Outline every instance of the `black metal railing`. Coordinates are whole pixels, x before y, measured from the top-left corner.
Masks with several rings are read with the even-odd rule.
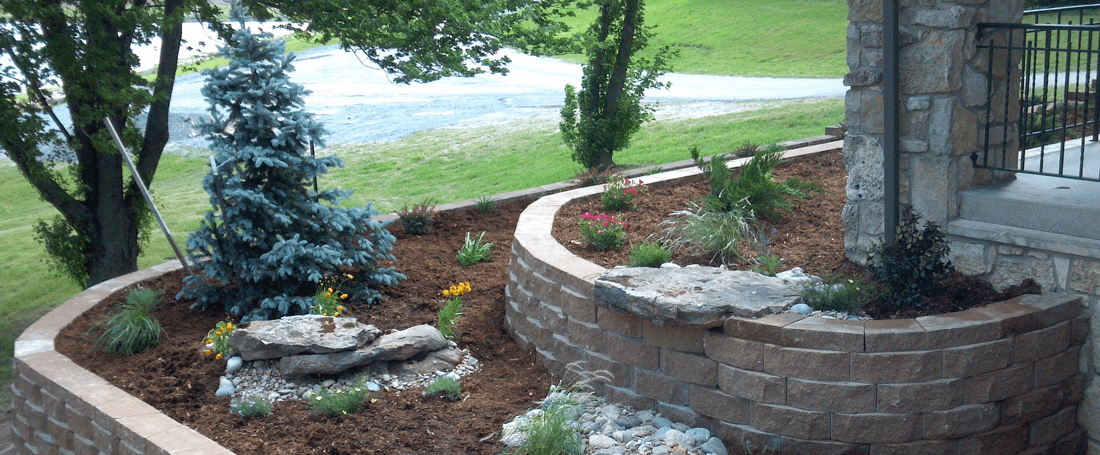
[[[1100,112],[1100,84],[1100,4],[1026,11],[1023,24],[979,24],[979,49],[989,53],[989,63],[985,69],[988,98],[985,127],[980,151],[971,156],[976,168],[1100,181]]]

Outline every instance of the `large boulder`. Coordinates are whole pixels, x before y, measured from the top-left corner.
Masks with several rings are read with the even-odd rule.
[[[302,315],[285,317],[268,321],[254,321],[247,326],[234,330],[230,336],[229,346],[238,352],[244,361],[279,358],[300,354],[321,354],[353,350],[374,341],[380,335],[380,330],[372,325],[361,324],[354,318],[331,317],[318,315]]]
[[[801,301],[802,285],[793,280],[766,276],[753,272],[728,270],[710,267],[689,267],[674,269],[624,267],[608,270],[594,282],[594,295],[597,305],[619,309],[662,325],[706,327],[720,326],[726,317],[733,315],[753,318],[781,312]]]
[[[279,362],[280,371],[286,375],[321,374],[336,374],[352,368],[376,362],[401,361],[412,358],[420,354],[447,348],[450,344],[437,328],[427,325],[418,325],[405,330],[390,333],[380,337],[372,343],[351,351],[336,352],[328,354],[312,354],[285,356]]]

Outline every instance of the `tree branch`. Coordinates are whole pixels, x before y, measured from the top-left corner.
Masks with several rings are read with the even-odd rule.
[[[143,143],[136,165],[139,174],[146,185],[151,185],[165,146],[169,138],[169,112],[182,37],[183,0],[166,0],[165,5],[166,22],[161,30],[161,49],[157,74],[154,84],[153,101],[149,108]]]

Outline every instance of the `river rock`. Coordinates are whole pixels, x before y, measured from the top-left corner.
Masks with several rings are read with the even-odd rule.
[[[678,269],[657,269],[640,267],[624,267],[609,270],[595,281],[594,294],[597,305],[623,310],[661,325],[708,327],[720,326],[726,317],[731,315],[753,318],[782,312],[801,301],[802,286],[792,280],[767,276],[747,271],[732,271],[709,267],[690,267]]]
[[[215,395],[217,397],[231,397],[235,392],[235,388],[233,385],[231,380],[224,376],[219,378],[219,388],[216,390]]]
[[[230,336],[229,346],[238,352],[244,361],[280,358],[304,353],[311,354],[321,354],[353,350],[374,341],[381,331],[372,325],[361,324],[354,318],[345,318],[316,315],[302,315],[290,316],[268,321],[254,321],[247,326],[234,330]]]
[[[452,369],[462,361],[462,351],[454,347],[449,346],[435,351],[428,352],[423,359],[418,360],[412,359],[391,365],[390,371],[400,376],[427,374],[439,371],[447,371]]]
[[[380,337],[369,344],[351,351],[334,352],[327,354],[310,354],[282,357],[279,362],[279,369],[285,375],[318,374],[337,374],[351,368],[378,362],[400,361],[412,358],[420,354],[439,350],[451,346],[437,328],[427,325],[418,325],[405,330],[390,333]]]

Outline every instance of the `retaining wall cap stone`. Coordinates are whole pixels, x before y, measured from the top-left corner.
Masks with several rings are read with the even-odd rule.
[[[597,305],[621,309],[660,325],[707,327],[721,326],[728,315],[753,318],[779,313],[801,301],[802,286],[790,280],[764,276],[754,272],[732,271],[710,267],[690,267],[678,269],[663,269],[625,267],[609,270],[595,281],[594,296]]]

